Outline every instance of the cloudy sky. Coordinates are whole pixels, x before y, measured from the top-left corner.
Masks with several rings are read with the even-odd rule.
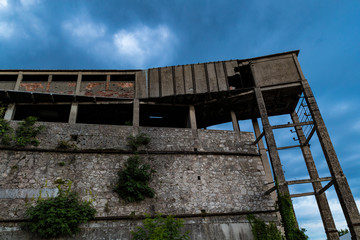
[[[0,0],[0,69],[136,69],[212,61],[247,58],[300,49],[300,63],[317,99],[334,145],[357,202],[360,203],[360,151],[360,93],[360,1],[312,1],[308,0],[280,1],[246,1],[178,0],[150,1],[50,0]],[[325,239],[319,214],[313,197],[294,199],[300,225],[306,228],[311,239]],[[289,150],[281,153],[287,179],[298,179],[308,177],[306,172],[296,167],[303,161],[296,150]],[[332,187],[327,194],[339,228],[347,227]],[[329,176],[319,145],[313,140],[311,147],[321,176]],[[280,143],[286,144],[285,136],[290,132],[275,133]],[[291,188],[291,192],[312,191],[307,187]],[[285,118],[273,118],[272,123],[282,122]],[[240,125],[244,129],[249,127],[246,121]]]

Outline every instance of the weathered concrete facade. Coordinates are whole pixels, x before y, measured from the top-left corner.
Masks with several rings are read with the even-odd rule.
[[[24,149],[1,147],[0,203],[4,237],[18,239],[24,233],[8,226],[22,219],[26,192],[34,193],[47,181],[52,190],[56,179],[71,179],[79,192],[91,188],[97,195],[95,205],[98,211],[97,221],[85,226],[82,237],[89,239],[96,238],[97,226],[110,226],[110,219],[117,221],[107,237],[116,238],[114,233],[128,237],[128,230],[137,222],[129,218],[129,214],[159,211],[166,214],[174,214],[185,218],[187,226],[194,232],[191,239],[223,239],[248,239],[251,234],[245,215],[249,213],[262,213],[261,217],[267,221],[276,221],[274,203],[276,199],[274,178],[278,181],[277,193],[298,197],[315,195],[328,239],[339,239],[324,192],[334,184],[353,239],[360,239],[360,216],[350,189],[342,170],[314,97],[298,62],[299,50],[261,57],[138,70],[0,70],[0,99],[7,107],[4,118],[13,124],[29,115],[38,117],[41,124],[47,125],[46,132],[40,136],[41,146]],[[139,204],[127,204],[118,200],[111,187],[116,178],[116,173],[131,154],[126,145],[126,137],[140,132],[148,133],[152,140],[150,146],[141,153],[145,160],[158,171],[152,183],[157,192],[156,198],[147,200]],[[309,179],[289,181],[285,178],[278,150],[300,147],[309,173]],[[319,178],[312,156],[309,143],[316,132],[329,168],[330,176]],[[298,144],[291,146],[277,146],[273,132],[280,128],[293,128],[297,135]],[[312,183],[314,192],[292,194],[287,185]],[[290,113],[294,122],[271,126],[269,117]],[[210,126],[231,121],[234,131],[205,130]],[[242,133],[238,120],[252,120],[254,133]],[[64,151],[55,148],[60,141],[67,141],[77,148]],[[258,123],[258,117],[262,122],[262,130]],[[64,162],[65,166],[58,166],[59,161]],[[263,146],[265,137],[267,149]]]

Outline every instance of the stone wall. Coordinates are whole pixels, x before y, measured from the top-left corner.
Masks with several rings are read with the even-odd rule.
[[[242,133],[239,137],[234,132],[228,131],[155,128],[139,128],[140,132],[148,133],[151,138],[151,145],[141,155],[143,161],[151,165],[156,172],[150,185],[156,190],[156,197],[139,203],[127,203],[119,198],[112,190],[117,178],[117,172],[123,166],[130,154],[126,145],[126,137],[136,132],[132,127],[76,124],[43,123],[47,129],[39,136],[40,146],[27,149],[2,148],[0,152],[0,222],[20,220],[24,218],[25,203],[38,191],[46,186],[53,195],[56,188],[56,180],[72,180],[74,190],[79,192],[83,199],[91,197],[88,193],[90,189],[94,200],[93,204],[97,211],[96,218],[118,218],[157,212],[188,217],[205,212],[214,215],[228,215],[221,218],[225,225],[214,223],[219,217],[198,218],[197,220],[186,219],[188,228],[206,236],[202,228],[206,228],[206,220],[210,225],[206,230],[222,228],[227,236],[237,229],[236,237],[217,239],[239,239],[240,230],[249,236],[249,226],[244,218],[234,217],[251,212],[269,212],[267,216],[274,220],[274,204],[269,196],[264,196],[265,186],[265,174],[255,145],[250,144],[255,140],[252,133]],[[2,222],[2,229],[5,239],[22,239],[16,234],[21,234],[15,225],[10,227]],[[55,149],[60,140],[65,140],[76,145],[78,149],[62,151]],[[88,229],[86,239],[97,239],[88,236],[94,230]],[[93,223],[82,227],[91,229],[97,224]],[[128,226],[131,220],[116,223]],[[214,239],[209,237],[200,238],[193,236],[192,239]],[[100,225],[113,224],[103,220]],[[116,230],[109,230],[119,233],[121,227]],[[108,239],[128,239],[124,238],[107,238]],[[128,227],[125,235],[130,231]]]
[[[190,239],[199,240],[253,240],[253,236],[251,232],[251,227],[246,218],[246,216],[234,216],[230,217],[200,217],[184,218],[184,227],[183,231],[189,231]],[[116,240],[130,240],[131,236],[130,231],[135,229],[136,227],[141,225],[140,220],[123,220],[101,221],[92,221],[81,226],[81,230],[75,237],[59,238],[59,240],[84,239],[85,240],[103,240],[107,239]],[[40,240],[26,232],[22,231],[18,223],[3,223],[0,227],[0,239],[5,240],[15,239],[28,240]],[[274,221],[275,216],[261,214],[257,216],[266,220],[267,221]]]
[[[256,145],[252,144],[254,137],[253,133],[247,132],[241,132],[239,137],[234,131],[207,130],[199,129],[195,131],[188,128],[167,128],[145,127],[139,127],[136,131],[130,126],[103,125],[91,124],[44,123],[37,123],[46,127],[45,129],[38,137],[41,142],[40,146],[31,148],[42,149],[55,149],[60,141],[68,141],[72,144],[75,144],[77,149],[82,150],[90,149],[113,150],[130,150],[126,145],[126,138],[136,132],[142,132],[148,134],[151,138],[151,143],[146,150],[159,151],[194,151],[196,147],[196,151],[225,152],[232,152],[248,154],[258,154]],[[11,126],[16,129],[17,121],[12,121]]]

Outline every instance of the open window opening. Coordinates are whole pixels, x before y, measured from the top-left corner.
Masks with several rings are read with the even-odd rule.
[[[189,116],[189,108],[180,106],[168,106],[154,105],[140,104],[140,126],[155,127],[166,127],[181,128],[185,128],[189,125],[188,120]]]
[[[43,74],[41,75],[23,75],[22,81],[25,82],[40,82],[38,81],[43,82],[44,80],[44,82],[48,81],[48,79],[49,75]]]
[[[199,129],[203,129],[226,130],[233,130],[232,123],[230,106],[227,104],[223,102],[217,102],[215,103],[203,105],[198,105],[195,107],[197,126]]]
[[[233,131],[234,129],[232,123],[233,122],[224,122],[226,123],[217,124],[209,126],[203,129],[218,130],[224,130]]]
[[[17,79],[18,75],[0,75],[0,89],[13,90],[15,86]]]
[[[132,125],[133,113],[133,104],[99,104],[95,105],[85,104],[81,104],[78,106],[77,123],[94,124],[122,125]]]
[[[250,65],[242,65],[244,66],[236,67],[235,70],[236,74],[232,76],[228,76],[228,82],[230,90],[253,87],[254,86],[254,82],[251,70]]]
[[[70,111],[71,105],[17,105],[15,109],[14,121],[15,120],[22,120],[29,116],[33,116],[38,118],[38,121],[47,122],[68,122],[69,118]]]
[[[79,76],[75,75],[53,75],[52,80],[53,81],[62,81],[66,82],[71,81],[75,81],[75,82],[77,81],[77,77]]]
[[[135,74],[130,74],[132,75],[111,75],[110,77],[110,81],[115,81],[130,82],[134,82],[135,80]]]
[[[86,74],[82,75],[82,81],[96,81],[100,82],[102,81],[106,81],[106,77],[108,76],[104,75],[84,75]]]

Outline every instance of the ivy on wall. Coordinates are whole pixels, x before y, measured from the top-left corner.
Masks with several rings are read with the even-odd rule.
[[[278,193],[278,202],[279,210],[281,215],[282,221],[283,227],[284,225],[285,235],[287,240],[306,240],[309,238],[308,237],[305,233],[306,230],[304,228],[300,229],[297,227],[296,220],[291,199],[289,195],[285,195]]]
[[[253,237],[254,235],[254,240],[283,240],[281,233],[277,228],[275,224],[273,223],[266,224],[263,220],[259,219],[252,215],[248,215],[248,221],[250,222],[252,229]]]
[[[37,136],[44,128],[44,126],[35,126],[37,121],[37,117],[29,116],[19,123],[15,131],[10,125],[9,122],[1,118],[0,121],[0,132],[1,144],[9,146],[10,145],[14,145],[20,147],[24,147],[28,145],[38,146],[40,142],[37,138]],[[0,113],[2,111],[0,107]]]

